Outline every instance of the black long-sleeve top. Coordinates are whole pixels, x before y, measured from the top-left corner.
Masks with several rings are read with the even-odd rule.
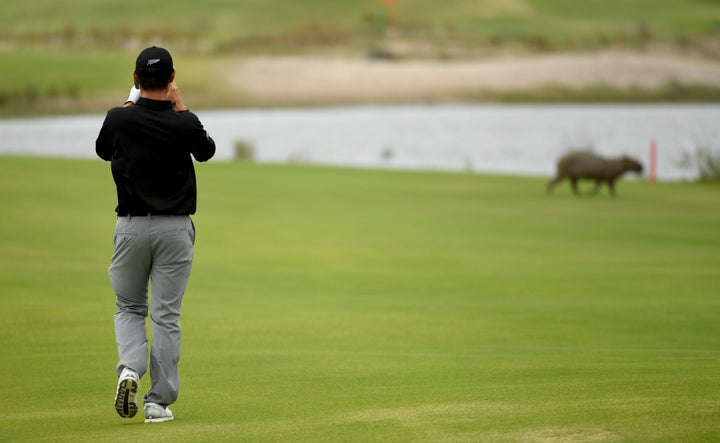
[[[143,97],[133,106],[109,110],[96,141],[96,153],[102,160],[111,161],[111,168],[117,191],[118,204],[115,210],[119,216],[134,215],[189,215],[195,213],[197,204],[196,178],[192,158],[201,162],[209,160],[215,154],[215,143],[209,136],[196,115],[189,111],[175,112],[172,102],[147,99]]]

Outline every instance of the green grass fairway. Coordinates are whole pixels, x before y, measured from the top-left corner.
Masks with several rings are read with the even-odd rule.
[[[121,420],[112,405],[115,388],[114,299],[106,274],[112,247],[115,194],[107,162],[95,161],[0,157],[0,350],[0,441],[288,441],[720,441],[720,188],[716,185],[622,181],[615,201],[604,192],[592,199],[575,199],[564,184],[551,199],[544,196],[545,179],[537,178],[210,162],[197,167],[200,192],[196,260],[183,311],[182,387],[173,422],[145,426],[140,418]]]

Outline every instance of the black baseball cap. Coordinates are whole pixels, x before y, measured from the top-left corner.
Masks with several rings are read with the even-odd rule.
[[[174,72],[173,61],[171,55],[166,49],[154,46],[152,46],[143,50],[138,56],[136,60],[136,72],[140,75],[146,77],[150,77],[167,75]]]

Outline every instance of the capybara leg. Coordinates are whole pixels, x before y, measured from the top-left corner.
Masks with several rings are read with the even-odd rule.
[[[608,182],[609,192],[610,190],[610,194],[614,199],[616,196],[615,188],[615,184],[614,180],[609,180]]]
[[[580,197],[582,196],[579,190],[578,185],[578,178],[574,177],[572,177],[570,178],[571,182],[571,186],[573,191],[576,196]]]
[[[563,180],[565,178],[562,176],[557,176],[557,177],[550,181],[547,186],[546,191],[547,195],[551,195],[553,191],[555,186]]]

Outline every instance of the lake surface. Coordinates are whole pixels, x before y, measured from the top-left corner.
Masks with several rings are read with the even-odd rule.
[[[700,147],[720,154],[720,105],[455,105],[373,106],[299,109],[197,111],[199,117],[217,144],[217,159],[229,160],[234,157],[236,142],[241,141],[253,147],[255,159],[261,162],[288,162],[402,169],[420,169],[481,172],[552,176],[557,158],[570,149],[585,148],[607,156],[632,155],[648,166],[650,147],[653,139],[657,147],[657,176],[659,180],[690,180],[697,176],[697,168],[683,163],[683,159]],[[0,153],[29,155],[95,158],[94,142],[104,117],[103,115],[0,120]]]

